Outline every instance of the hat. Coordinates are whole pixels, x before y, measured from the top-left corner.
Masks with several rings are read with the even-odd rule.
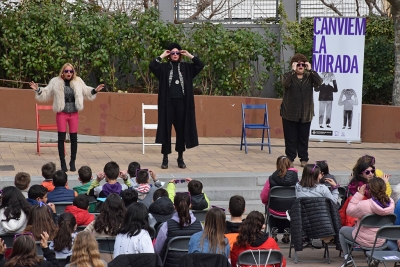
[[[179,49],[177,50],[182,50],[181,46],[177,43],[170,43],[167,48],[167,50],[171,50],[175,48]]]

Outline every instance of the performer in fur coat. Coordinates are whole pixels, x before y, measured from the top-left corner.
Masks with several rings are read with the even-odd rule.
[[[64,143],[66,136],[66,126],[68,122],[70,136],[71,148],[70,171],[76,171],[75,163],[77,151],[77,135],[79,119],[78,112],[83,109],[83,98],[94,100],[97,92],[99,92],[105,85],[101,84],[94,88],[87,86],[81,78],[77,76],[74,67],[69,62],[63,65],[58,76],[51,79],[48,85],[43,88],[39,87],[34,81],[30,82],[30,86],[36,93],[36,100],[43,102],[47,101],[51,98],[53,98],[53,109],[56,113],[56,121],[58,133],[58,150],[61,164],[61,168],[64,172],[68,171],[65,159]]]

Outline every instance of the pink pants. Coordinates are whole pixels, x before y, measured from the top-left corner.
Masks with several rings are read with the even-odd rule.
[[[56,115],[56,120],[57,128],[58,132],[66,132],[66,126],[68,122],[69,128],[69,133],[77,133],[78,129],[79,119],[78,112],[71,113],[59,112]]]

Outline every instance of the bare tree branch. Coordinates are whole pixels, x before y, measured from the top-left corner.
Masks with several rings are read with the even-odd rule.
[[[337,9],[333,3],[328,4],[328,3],[325,2],[325,0],[321,0],[322,3],[333,11],[340,16],[343,16],[343,14]]]
[[[194,20],[198,18],[198,16],[212,4],[213,0],[200,0],[196,7],[197,9],[195,13],[188,18],[190,20]]]
[[[359,7],[360,9],[359,2],[358,0],[354,1],[356,2],[356,8],[357,16],[360,16]]]
[[[375,8],[380,14],[380,15],[384,17],[388,17],[388,14],[380,9],[376,2],[376,0],[373,0],[372,3]]]

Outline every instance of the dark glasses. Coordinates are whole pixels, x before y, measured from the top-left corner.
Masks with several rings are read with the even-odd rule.
[[[298,63],[297,66],[298,67],[302,66],[300,67],[306,67],[306,64],[301,63],[303,64]]]
[[[373,174],[375,174],[375,169],[371,169],[373,170],[365,170],[361,173],[368,175],[372,173]]]
[[[182,53],[178,52],[170,52],[170,55],[180,55]]]
[[[184,179],[175,179],[174,182],[175,184],[184,183],[187,181]]]
[[[136,176],[134,177],[138,177],[138,175],[140,171],[144,171],[148,172],[148,169],[136,169]]]
[[[20,236],[27,235],[25,236],[30,236],[34,239],[35,239],[32,233],[30,232],[24,232],[26,233],[16,234],[14,236],[14,241]]]
[[[213,208],[217,208],[223,211],[224,212],[225,212],[225,208],[220,207],[213,205],[210,206]]]
[[[72,73],[70,74],[74,73],[74,70],[64,70],[64,73]]]

